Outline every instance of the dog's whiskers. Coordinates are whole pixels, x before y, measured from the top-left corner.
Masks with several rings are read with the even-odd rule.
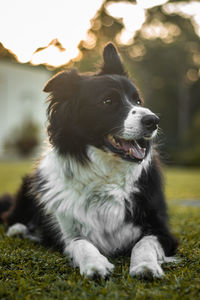
[[[123,131],[123,127],[121,126],[117,126],[115,127],[114,127],[106,132],[105,131],[105,135],[112,134],[114,134],[112,133],[116,131],[114,130],[120,130],[116,133],[120,135],[120,133],[121,135]]]

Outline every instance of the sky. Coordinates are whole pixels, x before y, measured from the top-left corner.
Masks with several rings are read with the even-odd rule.
[[[79,51],[77,47],[81,40],[87,40],[89,37],[87,33],[91,25],[90,21],[95,15],[98,9],[102,6],[103,0],[0,0],[0,41],[6,48],[11,50],[17,57],[19,61],[23,63],[30,62],[34,64],[45,63],[52,66],[59,66],[66,63],[70,60],[79,56]],[[138,0],[137,4],[123,3],[112,3],[107,6],[108,13],[114,17],[122,18],[125,27],[117,38],[119,43],[128,44],[136,31],[140,29],[145,20],[145,9],[157,5],[166,3],[168,0]],[[190,5],[181,4],[177,5],[166,4],[165,10],[169,12],[177,12],[192,17],[195,24],[199,24],[196,29],[200,35],[200,3],[196,1]],[[63,51],[59,51],[54,45],[50,45],[46,50],[34,53],[39,47],[45,47],[54,39],[58,39],[64,48]]]
[[[19,62],[27,62],[31,60],[34,52],[37,48],[46,46],[56,37],[67,51],[59,53],[56,58],[54,51],[41,56],[41,60],[46,59],[49,64],[56,65],[61,64],[78,55],[77,45],[81,40],[86,38],[87,31],[90,27],[90,20],[95,14],[97,10],[102,4],[102,0],[20,0],[0,0],[0,40],[6,48],[10,49],[17,55]]]

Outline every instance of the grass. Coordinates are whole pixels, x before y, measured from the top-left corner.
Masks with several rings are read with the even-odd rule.
[[[200,170],[198,169],[175,168],[174,168],[168,168],[170,169],[166,169],[165,175],[166,181],[166,195],[167,199],[171,200],[176,199],[200,199]]]
[[[32,170],[33,164],[29,161],[19,161],[15,162],[0,162],[0,194],[7,192],[11,193],[15,193],[17,190],[19,186],[21,181],[21,177],[28,173]]]
[[[166,194],[168,199],[171,227],[174,233],[180,239],[180,246],[178,255],[182,260],[177,264],[166,264],[163,266],[165,273],[165,277],[161,280],[156,279],[149,281],[130,278],[128,274],[129,260],[124,258],[110,259],[111,262],[115,264],[115,269],[113,275],[107,280],[100,279],[95,281],[90,281],[80,276],[79,271],[70,267],[66,258],[59,253],[42,247],[29,241],[16,238],[8,238],[5,234],[4,228],[0,226],[0,300],[6,299],[10,300],[15,299],[67,299],[73,300],[82,299],[98,300],[109,299],[136,299],[140,300],[147,299],[186,299],[190,300],[195,299],[199,299],[200,289],[200,208],[196,207],[187,207],[179,205],[172,199],[200,199],[200,170],[176,169],[165,169],[166,181]],[[7,191],[15,192],[20,182],[20,176],[31,170],[31,162],[21,162],[19,163],[0,163],[0,193]]]

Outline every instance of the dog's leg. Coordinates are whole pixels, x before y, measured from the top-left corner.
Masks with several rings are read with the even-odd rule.
[[[25,239],[26,238],[27,238],[32,241],[39,242],[40,242],[40,238],[38,236],[34,235],[29,232],[28,227],[23,224],[19,223],[16,223],[8,228],[7,235],[9,237],[15,237],[19,236]]]
[[[130,271],[130,275],[132,276],[136,276],[145,277],[152,276],[157,278],[161,278],[164,274],[161,265],[165,260],[165,255],[161,245],[160,244],[156,236],[152,235],[148,235],[150,236],[145,236],[139,241],[135,245],[132,250],[131,256]]]
[[[80,268],[80,273],[85,276],[90,278],[94,276],[95,275],[99,275],[104,278],[108,276],[113,270],[114,269],[114,265],[110,263],[106,257],[102,255],[99,251],[94,245],[87,241],[83,239],[79,239],[81,240],[75,240],[71,241],[67,247],[66,246],[65,252],[73,261],[74,265]]]

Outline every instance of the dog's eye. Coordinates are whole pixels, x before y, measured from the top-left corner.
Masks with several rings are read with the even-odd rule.
[[[109,98],[104,100],[103,99],[103,104],[107,105],[111,105],[112,104],[112,100]]]
[[[132,98],[135,104],[138,105],[142,105],[142,100],[141,102],[140,97],[138,93],[136,92],[134,92],[132,96]]]

